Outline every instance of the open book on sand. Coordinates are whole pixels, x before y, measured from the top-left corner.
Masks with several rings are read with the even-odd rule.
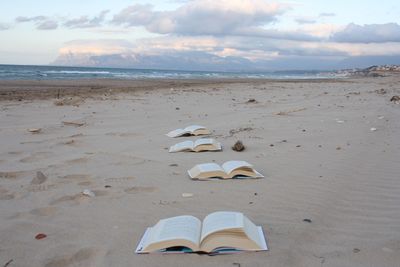
[[[192,125],[182,129],[177,129],[170,132],[166,134],[167,136],[172,137],[188,136],[193,135],[205,135],[210,134],[210,131],[204,127],[202,126],[196,125]]]
[[[187,215],[174,217],[161,220],[154,226],[147,229],[137,247],[136,253],[148,253],[152,252],[173,253],[181,253],[200,252],[213,254],[226,253],[233,253],[243,251],[264,251],[268,250],[264,234],[261,227],[256,225],[240,212],[235,212],[221,211],[212,213],[205,217],[202,223],[197,217]]]
[[[209,163],[199,164],[187,171],[191,179],[200,180],[205,180],[215,178],[229,179],[232,178],[263,178],[264,176],[255,170],[252,165],[245,161],[240,161],[235,160],[231,161],[227,161],[221,166],[215,163]]]
[[[169,151],[170,153],[184,151],[191,151],[195,152],[208,151],[218,151],[222,150],[222,148],[221,144],[214,139],[210,138],[204,138],[194,141],[189,141],[191,140],[181,142],[174,145],[170,147]]]

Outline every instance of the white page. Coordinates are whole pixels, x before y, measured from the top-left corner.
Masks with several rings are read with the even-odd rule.
[[[263,249],[265,241],[263,236],[261,239],[259,232],[258,226],[257,226],[245,216],[244,217],[244,229],[247,236],[256,243],[261,249],[262,247]]]
[[[180,239],[185,239],[190,241],[196,244],[199,244],[201,228],[201,221],[193,216],[188,216],[184,215],[161,220],[153,227],[153,230],[149,238],[148,243],[152,243],[157,242],[169,240]]]
[[[210,138],[199,138],[201,139],[197,139],[194,143],[194,147],[196,147],[200,145],[209,145],[214,143],[215,141],[214,139]]]
[[[214,163],[203,163],[205,164],[200,164],[196,165],[199,170],[203,173],[204,172],[220,171],[224,172],[224,170],[218,164]]]
[[[252,167],[252,165],[245,161],[240,161],[235,160],[231,161],[228,161],[223,164],[222,167],[227,174],[231,173],[234,170],[238,168],[245,167],[253,168]]]
[[[244,228],[244,223],[243,214],[239,212],[234,212],[222,211],[220,212],[216,212],[212,213],[205,217],[203,221],[203,225],[201,233],[201,238],[204,238],[211,233],[226,229],[237,228]]]
[[[184,150],[188,149],[192,149],[194,148],[194,144],[193,141],[187,140],[189,141],[184,141],[176,144],[170,147],[169,152],[175,152]]]
[[[203,126],[197,125],[193,125],[186,127],[184,130],[184,131],[191,132],[191,133],[195,131],[195,130],[202,129],[207,129]]]
[[[186,131],[182,129],[178,129],[171,131],[165,135],[169,136],[167,137],[177,137],[182,135],[186,133]]]

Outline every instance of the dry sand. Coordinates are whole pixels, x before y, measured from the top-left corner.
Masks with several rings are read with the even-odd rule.
[[[343,81],[309,81],[159,81],[0,82],[0,255],[0,266],[305,266],[400,266],[400,106],[388,101],[392,96],[400,94],[400,77],[344,79]],[[263,225],[271,251],[212,257],[205,255],[135,255],[134,249],[145,229],[165,217],[188,214],[202,218],[209,213],[218,210],[241,211],[258,225]],[[186,171],[195,164],[214,161],[220,163],[233,159],[246,160],[267,177],[259,180],[237,180],[198,182],[189,180]],[[224,145],[224,152],[184,153],[167,153],[167,147],[180,141],[194,138],[169,138],[164,135],[169,131],[192,124],[204,125],[213,130],[212,136]],[[238,140],[242,140],[247,150],[235,153],[230,147]],[[80,193],[87,188],[97,195],[91,198]],[[96,94],[89,88],[100,83],[102,87]],[[34,238],[40,232],[48,236],[38,241]],[[60,88],[63,93],[57,101],[55,92]],[[183,198],[181,193],[193,193],[191,198]]]

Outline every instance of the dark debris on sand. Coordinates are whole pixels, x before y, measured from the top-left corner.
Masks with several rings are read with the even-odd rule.
[[[239,152],[243,151],[245,148],[245,147],[242,142],[243,141],[238,140],[232,147],[232,150]]]

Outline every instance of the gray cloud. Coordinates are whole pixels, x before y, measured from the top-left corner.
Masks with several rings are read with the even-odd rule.
[[[58,28],[58,23],[56,21],[50,20],[47,20],[43,21],[37,24],[37,29],[42,30],[53,30]]]
[[[126,8],[114,17],[112,21],[115,24],[129,26],[144,26],[148,31],[156,33],[166,34],[170,33],[186,35],[228,35],[239,29],[257,27],[270,23],[276,20],[278,16],[284,12],[285,8],[277,4],[268,4],[264,1],[260,0],[255,0],[231,2],[227,0],[216,1],[208,0],[194,0],[188,2],[177,9],[173,11],[166,11],[162,12],[154,11],[152,5],[144,5],[138,4]]]
[[[15,20],[17,23],[30,22],[35,22],[42,21],[47,19],[47,17],[43,16],[38,16],[28,17],[20,16],[15,19]]]
[[[155,12],[151,9],[153,9],[152,5],[148,4],[145,5],[137,4],[136,5],[130,6],[122,10],[119,14],[115,15],[114,16],[112,22],[115,24],[131,26],[144,26],[150,23],[159,12]]]
[[[319,16],[322,17],[332,17],[337,15],[334,13],[320,13]]]
[[[0,31],[6,30],[10,29],[10,25],[4,23],[0,23]]]
[[[347,25],[346,28],[341,31],[335,33],[331,38],[331,40],[336,42],[357,43],[375,43],[396,42],[400,42],[400,26],[396,23],[379,24],[359,25],[351,23],[352,24]]]
[[[61,49],[57,64],[96,66],[131,67],[136,68],[188,69],[207,70],[231,70],[300,69],[309,69],[322,68],[332,63],[355,56],[366,57],[380,57],[384,56],[400,58],[400,44],[386,43],[380,44],[376,43],[368,44],[352,43],[312,42],[305,42],[293,40],[283,40],[250,36],[188,36],[168,35],[153,38],[141,39],[133,43],[122,40],[78,40],[68,43]]]
[[[294,20],[299,24],[313,24],[317,22],[316,20],[307,18],[298,18]]]
[[[298,31],[286,31],[266,29],[256,28],[244,28],[242,29],[237,29],[232,32],[231,35],[234,35],[248,37],[259,37],[271,39],[289,40],[304,41],[316,41],[321,40],[321,38],[310,35],[309,34]]]
[[[104,21],[106,16],[109,11],[110,10],[103,10],[99,15],[92,18],[90,18],[87,16],[82,16],[79,18],[69,20],[64,23],[64,26],[71,28],[88,28],[97,27],[101,26]]]
[[[15,20],[17,23],[34,22],[38,30],[53,30],[58,28],[58,22],[49,18],[45,16],[38,16],[28,17],[20,16],[16,18],[15,19]]]

